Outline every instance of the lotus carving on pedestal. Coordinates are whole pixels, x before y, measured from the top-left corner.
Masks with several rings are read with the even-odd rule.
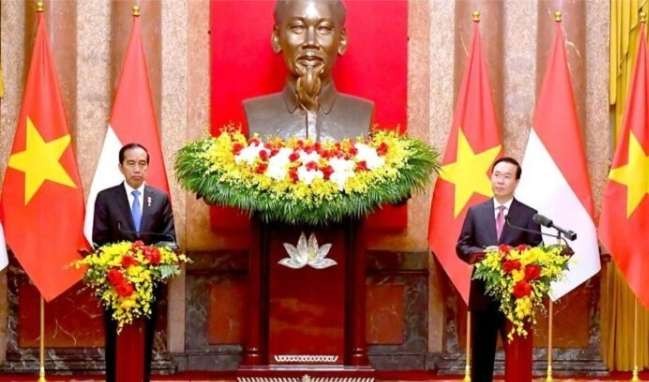
[[[312,233],[307,240],[306,235],[301,233],[296,247],[289,243],[282,243],[289,257],[281,259],[278,263],[292,269],[300,269],[308,266],[317,269],[325,269],[337,265],[336,261],[326,257],[332,246],[330,242],[319,247],[315,234]]]

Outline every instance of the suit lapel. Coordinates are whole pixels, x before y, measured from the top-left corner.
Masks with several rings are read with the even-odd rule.
[[[507,220],[513,224],[516,224],[517,218],[519,211],[519,206],[517,200],[513,199],[508,211],[507,216]],[[510,228],[506,223],[503,229],[500,242],[505,243],[512,241],[510,237],[513,232],[511,226]]]
[[[140,230],[141,235],[143,233],[150,232],[151,230],[149,226],[151,219],[151,215],[153,200],[153,195],[149,187],[145,185],[144,190],[142,204],[142,218]]]
[[[488,232],[489,236],[489,243],[498,243],[498,241],[495,220],[495,213],[493,199],[490,199],[488,203],[486,203],[484,215],[486,232]]]

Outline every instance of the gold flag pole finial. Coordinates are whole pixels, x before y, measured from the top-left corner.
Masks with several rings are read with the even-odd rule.
[[[141,15],[140,6],[136,4],[132,6],[132,15],[136,17],[139,17]]]
[[[639,16],[641,24],[642,23],[646,23],[647,19],[647,16],[645,12],[644,11],[640,11]]]
[[[472,12],[472,20],[475,22],[479,22],[480,20],[480,12],[476,10],[477,11]]]
[[[561,11],[555,11],[554,14],[554,21],[557,22],[561,22],[562,20],[562,15]]]
[[[36,2],[36,12],[44,12],[44,2],[40,0]]]

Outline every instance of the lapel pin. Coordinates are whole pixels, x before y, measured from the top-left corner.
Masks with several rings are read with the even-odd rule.
[[[147,198],[147,207],[149,207],[150,209],[151,205],[151,198],[149,195]]]

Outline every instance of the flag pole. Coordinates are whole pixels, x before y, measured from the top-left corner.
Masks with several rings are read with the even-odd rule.
[[[467,308],[467,317],[466,340],[466,353],[465,374],[463,382],[471,382],[471,324],[471,311]]]
[[[633,359],[634,365],[633,374],[631,380],[633,382],[640,382],[639,375],[639,371],[637,358],[638,352],[638,300],[636,296],[634,307],[634,329],[633,334],[634,332]]]
[[[471,335],[471,311],[467,302],[467,309],[466,332],[466,352],[465,373],[463,382],[471,382]],[[472,12],[472,21],[476,23],[480,23],[480,11],[476,10]]]
[[[552,371],[552,354],[553,342],[552,344],[553,338],[553,302],[551,298],[549,300],[549,308],[548,331],[548,336],[547,359],[548,357],[547,366],[547,373],[545,381],[548,382],[553,382]]]
[[[39,375],[38,382],[46,382],[45,369],[45,331],[44,327],[45,313],[45,306],[44,299],[41,294],[40,303],[40,330],[39,363]],[[40,13],[44,12],[44,2],[40,0],[36,2],[36,12]]]
[[[552,369],[552,365],[553,333],[553,302],[552,298],[549,299],[548,326],[548,336],[547,355],[547,359],[546,382],[553,382]],[[554,11],[554,21],[558,23],[562,22],[562,13],[559,11]]]
[[[634,365],[633,372],[631,380],[633,382],[639,382],[639,371],[637,358],[638,352],[638,300],[634,293],[634,323],[633,336],[634,340],[633,349],[633,361]],[[639,11],[639,18],[641,23],[645,24],[647,19],[647,14],[643,11]],[[646,36],[640,36],[640,38],[646,38]]]
[[[46,382],[45,371],[45,332],[44,328],[45,314],[45,305],[43,297],[41,295],[40,302],[40,362],[39,375],[38,382]]]

